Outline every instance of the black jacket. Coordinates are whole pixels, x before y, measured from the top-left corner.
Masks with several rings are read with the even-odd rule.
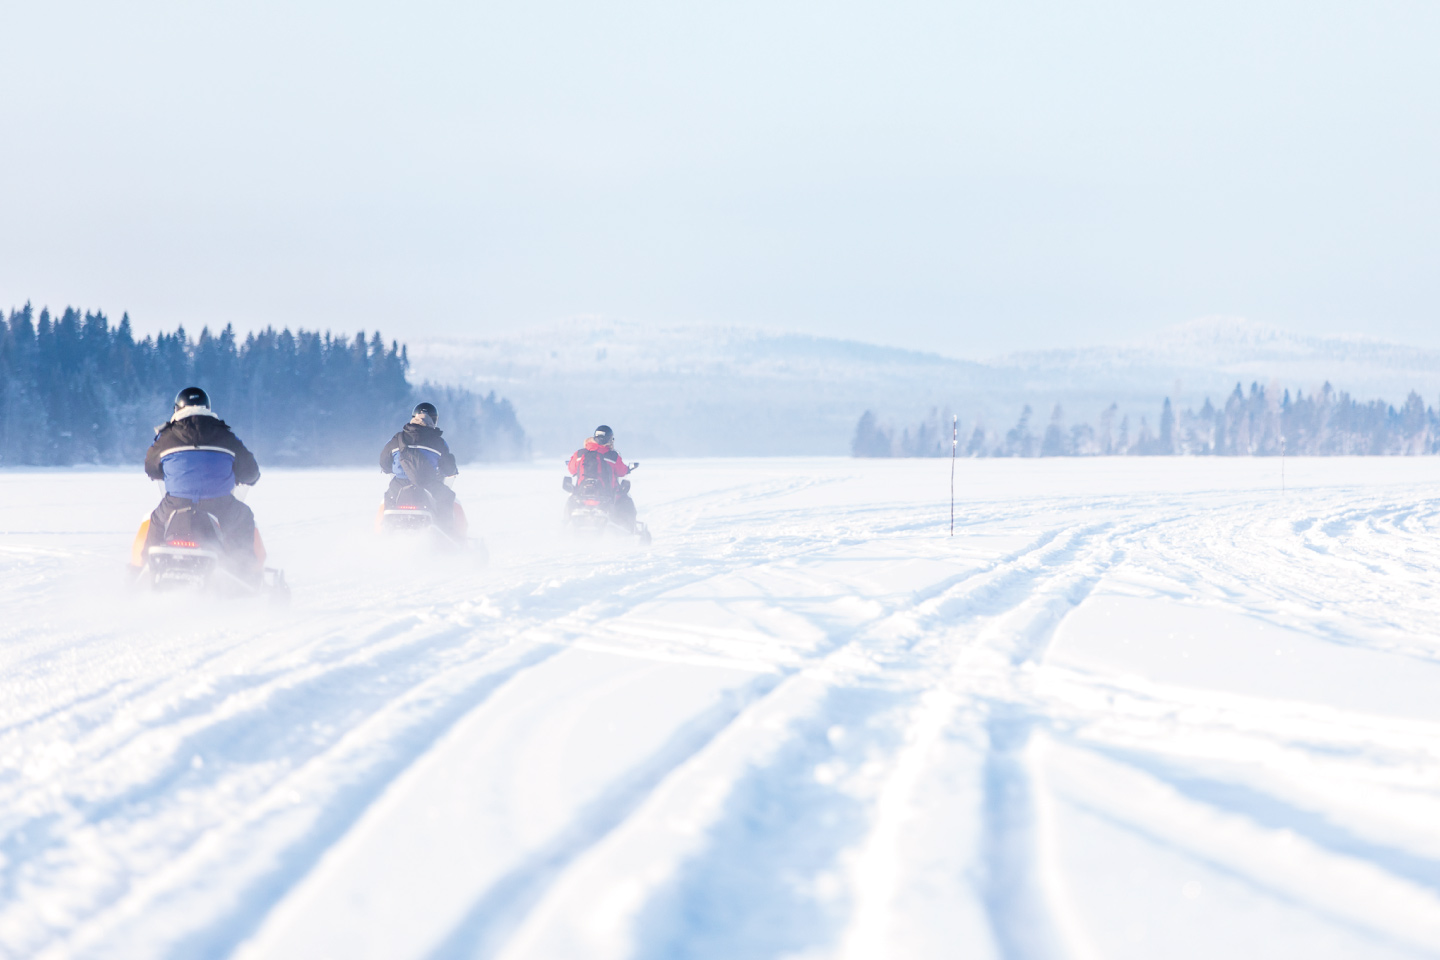
[[[381,471],[393,475],[395,455],[403,446],[434,455],[436,459],[434,464],[441,477],[458,476],[458,467],[455,459],[442,435],[442,431],[437,428],[414,423],[407,423],[400,432],[396,433],[380,452],[379,463]]]
[[[165,479],[160,460],[169,455],[190,450],[223,450],[233,454],[233,472],[236,483],[251,485],[259,479],[260,471],[256,459],[223,421],[213,416],[195,415],[168,422],[160,427],[145,459],[145,470],[150,479]]]

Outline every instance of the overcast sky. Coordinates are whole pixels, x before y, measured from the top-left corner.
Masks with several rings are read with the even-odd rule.
[[[68,303],[130,315],[142,330],[185,325],[380,327],[390,336],[489,335],[581,313],[653,322],[719,321],[831,334],[971,356],[1011,349],[1112,342],[1205,314],[1241,315],[1302,331],[1357,331],[1440,346],[1440,5],[1433,2],[1014,2],[434,3],[285,2],[47,3],[0,4],[0,306]]]

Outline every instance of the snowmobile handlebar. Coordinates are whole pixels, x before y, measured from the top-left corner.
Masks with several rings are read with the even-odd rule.
[[[640,467],[641,463],[637,461],[628,465],[628,471],[634,471]],[[563,462],[568,466],[569,461],[567,460]]]

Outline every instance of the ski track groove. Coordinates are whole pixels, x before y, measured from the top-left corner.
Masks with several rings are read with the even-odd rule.
[[[1067,606],[1079,602],[1093,576],[1075,577],[1070,568],[1088,562],[1084,544],[1108,524],[1086,529],[1050,529],[1023,549],[917,603],[898,607],[824,662],[801,670],[829,690],[825,703],[848,697],[871,698],[858,718],[853,704],[808,718],[791,731],[792,748],[779,752],[732,789],[736,799],[728,814],[708,829],[717,838],[710,852],[693,857],[672,889],[635,926],[675,933],[639,941],[637,957],[769,956],[798,947],[832,946],[844,932],[837,910],[849,902],[837,900],[828,923],[817,919],[809,940],[795,941],[791,932],[779,943],[761,935],[779,927],[763,924],[736,927],[730,899],[748,899],[759,883],[768,891],[762,899],[790,917],[823,910],[806,897],[795,898],[795,886],[825,886],[841,868],[841,859],[865,839],[864,808],[839,789],[823,790],[804,778],[808,771],[831,761],[835,752],[824,733],[837,728],[866,728],[879,716],[910,713],[934,688],[902,689],[868,671],[835,670],[834,663],[851,657],[857,649],[875,650],[871,640],[897,624],[903,636],[918,623],[928,628],[937,620],[954,621],[958,630],[972,632],[1009,615],[1045,593],[1030,640],[1007,656],[1034,657],[1058,621],[1052,600]],[[748,842],[755,817],[780,818],[761,838],[782,834],[790,845],[809,843],[800,856],[791,848],[773,864],[767,850]],[[893,746],[908,731],[891,726],[871,733],[868,741],[847,749]],[[773,799],[798,792],[821,793],[801,806],[804,819],[785,819],[789,808]],[[962,655],[974,639],[969,636],[926,659],[939,662]],[[996,919],[1011,928],[1011,898],[1001,897]],[[737,847],[745,849],[741,858],[751,865],[736,880],[733,865]],[[797,860],[809,868],[801,878],[793,877]],[[1043,586],[1056,583],[1061,587],[1045,592]],[[884,784],[870,786],[873,792],[883,791]]]

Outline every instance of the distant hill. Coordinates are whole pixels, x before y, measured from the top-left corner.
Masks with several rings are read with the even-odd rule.
[[[1327,380],[1359,397],[1381,397],[1398,404],[1412,388],[1431,399],[1440,394],[1440,354],[1358,337],[1303,336],[1238,319],[1204,319],[1174,326],[1145,341],[1119,346],[1019,353],[980,362],[837,339],[715,325],[653,326],[584,317],[490,340],[443,339],[410,342],[411,382],[428,380],[503,394],[513,402],[538,454],[565,454],[600,421],[613,425],[626,455],[846,455],[859,417],[867,409],[899,423],[914,421],[935,408],[954,410],[965,424],[1005,429],[1028,402],[1042,419],[1058,401],[1073,418],[1093,419],[1114,401],[1123,412],[1154,417],[1167,395],[1181,408],[1224,399],[1237,381],[1313,391]]]
[[[580,319],[502,339],[411,341],[411,378],[498,392],[511,399],[536,450],[544,454],[568,453],[599,421],[613,425],[626,455],[817,455],[846,453],[857,416],[878,402],[900,411],[944,403],[956,384],[971,392],[998,389],[1004,376],[983,364],[848,341],[722,326],[653,328],[621,322]]]
[[[1170,326],[1151,339],[1119,346],[1016,353],[991,361],[995,366],[1013,370],[1029,388],[1069,391],[1121,391],[1163,392],[1181,405],[1232,389],[1236,382],[1270,384],[1311,392],[1327,381],[1360,397],[1382,397],[1398,403],[1411,388],[1432,399],[1440,390],[1440,351],[1425,350],[1360,336],[1319,336],[1299,334],[1239,318],[1204,318]]]

